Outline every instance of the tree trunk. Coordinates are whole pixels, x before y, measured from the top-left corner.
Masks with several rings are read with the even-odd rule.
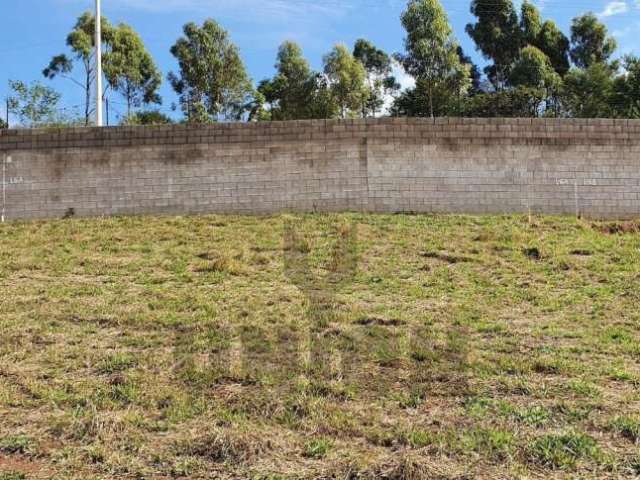
[[[433,118],[434,118],[433,96],[433,87],[430,83],[429,88],[429,95],[430,113],[430,117]]]
[[[132,102],[131,97],[132,97],[131,93],[131,89],[129,84],[127,84],[127,119],[129,119],[131,115],[131,104]]]
[[[90,114],[91,92],[91,83],[90,72],[87,72],[86,78],[85,89],[85,126],[88,126],[90,122]]]

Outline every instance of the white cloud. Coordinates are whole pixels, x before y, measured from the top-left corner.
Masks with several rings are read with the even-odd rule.
[[[604,11],[598,14],[601,17],[608,17],[624,13],[626,13],[629,9],[626,1],[616,1],[611,2],[606,5]]]
[[[399,63],[394,60],[392,64],[392,74],[400,86],[400,91],[404,91],[411,88],[415,87],[415,79],[406,73],[403,68]],[[384,105],[381,112],[385,115],[388,114],[394,100],[394,97],[388,94],[385,99]]]
[[[404,71],[403,67],[394,60],[392,65],[393,71],[392,73],[396,80],[399,84],[402,91],[411,88],[415,87],[415,79]]]

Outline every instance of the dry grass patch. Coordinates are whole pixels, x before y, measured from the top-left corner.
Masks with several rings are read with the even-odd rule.
[[[629,478],[639,475],[640,323],[640,236],[634,222],[589,222],[565,218],[504,216],[349,215],[250,217],[141,217],[0,224],[0,475],[0,480],[43,478],[67,479],[208,478],[304,479],[335,478],[414,480],[480,478]]]

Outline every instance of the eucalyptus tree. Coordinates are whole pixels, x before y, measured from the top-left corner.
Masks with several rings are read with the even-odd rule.
[[[276,73],[273,79],[264,80],[259,84],[258,91],[263,95],[265,100],[270,106],[271,120],[291,120],[311,118],[311,101],[316,87],[315,74],[304,57],[300,46],[294,42],[286,41],[279,48],[275,65]]]
[[[183,26],[183,34],[171,48],[171,52],[178,62],[179,73],[171,72],[168,78],[179,99],[182,110],[189,122],[212,122],[220,117],[238,119],[246,112],[248,104],[252,102],[253,89],[238,48],[231,40],[227,31],[214,20],[208,18],[201,27],[192,22]]]
[[[434,105],[436,96],[451,96],[456,97],[467,92],[470,85],[470,66],[462,63],[458,51],[458,45],[454,38],[446,13],[438,0],[410,0],[401,17],[401,22],[407,33],[405,40],[405,53],[396,55],[406,72],[415,78],[417,86],[426,96],[429,114],[432,118],[435,113]]]
[[[571,30],[571,58],[577,67],[586,69],[597,63],[607,63],[618,46],[615,39],[608,35],[607,27],[602,23],[598,19],[592,12],[573,19]]]
[[[466,30],[486,59],[491,60],[493,64],[485,68],[485,72],[497,90],[507,88],[509,74],[511,67],[519,55],[523,44],[523,37],[517,13],[512,0],[471,0],[471,12],[477,19],[476,23],[471,23],[466,26]]]
[[[553,21],[549,20],[543,21],[540,13],[537,7],[526,0],[522,4],[520,20],[520,25],[522,32],[523,48],[528,45],[536,47],[548,57],[555,70],[560,76],[564,76],[568,71],[570,67],[569,56],[570,44],[569,40]]]
[[[358,39],[354,46],[353,55],[364,67],[366,74],[367,84],[369,88],[369,97],[363,108],[362,117],[375,116],[383,107],[387,98],[399,90],[400,87],[392,73],[393,69],[392,58],[385,52],[374,45],[369,41],[365,39]]]
[[[349,116],[359,115],[365,106],[370,94],[369,90],[366,84],[366,72],[364,67],[351,53],[346,46],[340,44],[335,46],[333,50],[324,57],[324,71],[331,95],[338,107],[342,118],[346,118]]]
[[[614,81],[612,103],[616,111],[618,116],[625,118],[632,118],[636,119],[640,118],[640,58],[632,55],[624,56],[623,63],[624,75],[618,76]]]
[[[159,105],[161,101],[158,91],[162,82],[162,77],[151,55],[147,50],[140,36],[129,26],[125,24],[120,24],[110,32],[107,52],[104,57],[105,69],[105,75],[110,87],[125,99],[127,110],[127,117],[131,116],[133,108],[154,103]]]
[[[58,115],[59,111],[59,102],[61,98],[61,94],[51,88],[41,84],[40,82],[34,82],[30,84],[20,81],[9,80],[9,87],[11,92],[7,102],[9,112],[17,117],[20,124],[26,127],[35,127],[44,126],[57,123],[62,118]]]
[[[573,68],[564,78],[563,98],[564,104],[570,116],[580,118],[608,118],[615,115],[616,109],[613,100],[615,76],[610,65],[602,62],[590,64],[587,68]]]
[[[52,58],[48,66],[42,72],[46,78],[51,79],[58,77],[67,79],[81,88],[84,93],[84,118],[86,126],[90,123],[93,110],[92,103],[93,86],[96,73],[94,58],[95,54],[95,18],[91,12],[85,12],[77,19],[76,23],[66,39],[66,43],[71,53],[57,55]],[[102,37],[103,42],[107,44],[111,37],[113,28],[105,16],[101,17]],[[76,64],[80,64],[81,74],[80,79],[73,76]]]

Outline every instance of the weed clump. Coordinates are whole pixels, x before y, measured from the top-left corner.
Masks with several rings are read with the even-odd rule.
[[[558,435],[554,434],[545,435],[535,440],[528,448],[528,456],[531,462],[539,464],[545,467],[556,469],[574,469],[579,461],[592,460],[596,460],[600,457],[601,452],[594,439],[587,435],[580,433],[575,433],[572,432]]]

